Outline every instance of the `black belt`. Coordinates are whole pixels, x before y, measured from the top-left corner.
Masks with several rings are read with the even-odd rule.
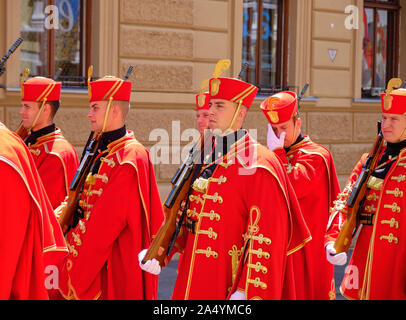
[[[373,225],[374,223],[375,217],[375,213],[360,213],[359,218],[359,222],[364,225]]]

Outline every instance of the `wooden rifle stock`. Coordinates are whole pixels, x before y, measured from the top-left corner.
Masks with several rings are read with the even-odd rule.
[[[204,141],[209,141],[208,137],[204,137],[201,135],[199,140],[194,145],[189,152],[189,156],[184,161],[175,174],[172,180],[173,187],[164,204],[163,203],[163,208],[165,215],[165,219],[157,235],[151,244],[147,252],[142,261],[143,263],[154,258],[159,261],[161,267],[167,266],[168,261],[167,256],[169,247],[176,230],[178,211],[181,209],[183,200],[187,198],[191,185],[193,177],[193,174],[197,167],[196,163],[204,149]]]
[[[363,202],[367,188],[367,182],[378,162],[383,143],[383,138],[380,129],[380,123],[379,126],[379,132],[363,165],[362,171],[356,183],[346,204],[348,208],[347,211],[347,218],[334,244],[334,247],[337,253],[348,252],[351,243],[359,224],[359,214],[363,204]]]
[[[85,149],[85,153],[74,177],[70,185],[67,199],[65,204],[64,202],[62,207],[62,211],[58,220],[58,221],[65,236],[73,222],[74,215],[77,210],[78,203],[82,190],[83,186],[90,171],[91,166],[95,157],[100,135],[95,138],[91,139],[89,144]],[[59,208],[55,210],[57,212]]]
[[[192,174],[191,174],[195,168],[193,167],[190,171],[189,176],[184,182],[172,207],[170,208],[163,204],[163,208],[165,216],[164,222],[159,231],[157,235],[150,246],[143,260],[144,263],[149,260],[154,258],[159,261],[161,266],[166,266],[168,262],[167,259],[167,251],[173,235],[176,229],[176,220],[178,213],[178,211],[181,207],[182,202],[186,197],[191,186]]]
[[[22,140],[25,140],[27,137],[29,133],[29,130],[22,125],[22,123],[21,123],[16,132],[16,134],[20,136]]]

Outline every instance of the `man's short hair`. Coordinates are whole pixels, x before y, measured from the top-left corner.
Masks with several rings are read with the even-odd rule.
[[[115,100],[111,103],[114,105],[114,104],[118,105],[123,115],[124,120],[128,114],[128,113],[130,109],[130,103],[129,101]]]
[[[53,118],[58,110],[60,106],[60,101],[47,101],[46,104],[49,104],[51,108],[51,117]]]

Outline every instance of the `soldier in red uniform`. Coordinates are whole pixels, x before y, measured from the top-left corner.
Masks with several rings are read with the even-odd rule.
[[[209,119],[209,110],[210,94],[207,92],[204,93],[196,95],[196,109],[197,107],[196,116],[196,122],[197,128],[201,134],[206,129],[208,129]]]
[[[173,294],[172,299],[271,299],[294,298],[295,294],[292,282],[289,255],[302,247],[310,238],[307,227],[303,221],[298,204],[282,166],[274,154],[251,138],[246,130],[242,129],[243,120],[257,92],[257,87],[240,80],[229,78],[221,78],[215,75],[210,81],[210,118],[209,127],[215,134],[216,145],[213,151],[206,157],[188,198],[187,216],[175,246],[176,250],[184,252]],[[152,259],[140,265],[143,269],[156,274],[160,272],[158,260]],[[143,251],[140,255],[140,261],[145,256]]]
[[[324,238],[329,216],[329,209],[332,205],[340,189],[332,156],[326,148],[312,141],[309,137],[302,134],[301,129],[301,119],[298,113],[298,101],[297,96],[294,92],[284,91],[269,97],[261,104],[261,108],[269,122],[267,142],[268,148],[276,153],[282,162],[287,172],[289,179],[292,184],[299,202],[302,212],[310,231],[313,240],[305,248],[292,255],[294,265],[297,299],[335,299],[334,272],[334,267],[324,259]]]
[[[402,89],[391,91],[393,88],[390,81],[387,92],[381,95],[382,107],[382,132],[386,145],[383,149],[375,169],[367,182],[367,189],[359,216],[361,227],[352,255],[340,288],[343,295],[349,299],[406,299],[406,246],[403,241],[406,237],[406,218],[405,214],[406,206],[406,188],[405,184],[406,176],[406,90]],[[332,263],[339,265],[345,264],[347,257],[345,252],[336,254],[333,244],[346,218],[347,207],[346,203],[362,170],[362,166],[366,158],[366,154],[364,154],[353,170],[342,193],[340,193],[331,212],[329,227],[326,237],[326,247],[327,259]]]
[[[157,299],[157,278],[139,269],[137,255],[142,248],[148,247],[163,221],[163,212],[149,152],[136,139],[132,131],[128,131],[125,126],[125,119],[130,107],[131,82],[109,76],[89,83],[90,109],[88,115],[93,133],[101,135],[96,156],[85,184],[79,204],[85,214],[67,234],[67,240],[69,251],[61,282],[61,292],[66,299]]]
[[[67,251],[63,235],[47,197],[34,162],[27,148],[19,137],[8,129],[0,122],[0,175],[2,179],[0,186],[0,214],[1,218],[0,229],[0,299],[48,299],[47,289],[54,289],[45,285],[47,276],[53,276],[48,272],[47,267],[56,267],[54,272],[58,273],[59,264],[63,259]]]
[[[30,134],[25,138],[25,142],[33,156],[36,165],[42,181],[44,185],[53,208],[58,207],[65,198],[69,190],[69,185],[75,173],[78,166],[78,158],[75,150],[69,142],[63,136],[61,130],[56,127],[53,121],[55,115],[60,105],[60,99],[61,83],[49,78],[37,77],[33,77],[23,83],[22,95],[22,106],[20,112],[22,119],[22,126],[29,130]]]

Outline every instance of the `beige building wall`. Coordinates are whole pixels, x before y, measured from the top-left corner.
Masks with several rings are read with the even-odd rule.
[[[182,151],[192,139],[187,130],[195,127],[195,95],[199,90],[201,81],[210,77],[218,60],[227,58],[232,60],[231,68],[223,75],[236,76],[240,70],[242,46],[242,0],[94,0],[92,8],[92,41],[91,62],[94,66],[94,75],[99,76],[110,74],[123,77],[129,65],[134,65],[135,69],[130,79],[133,83],[130,112],[127,123],[128,128],[134,131],[139,141],[152,151],[161,138],[165,138],[157,128],[166,131],[171,144],[168,149],[170,164],[155,164],[155,171],[162,199],[166,198],[170,188],[169,181],[179,164]],[[362,24],[363,0],[289,0],[289,26],[288,85],[303,87],[306,81],[310,82],[310,87],[302,104],[303,131],[315,141],[328,147],[333,155],[342,186],[362,153],[368,151],[376,133],[376,122],[380,117],[380,102],[361,100]],[[80,153],[89,135],[90,127],[86,118],[88,103],[86,90],[67,90],[62,91],[62,106],[56,117],[56,123]],[[7,63],[7,72],[0,80],[0,84],[7,88],[0,89],[0,119],[14,131],[21,120],[18,113],[20,103],[19,80],[19,55],[18,50]],[[0,55],[12,44],[19,35],[20,1],[2,0],[0,6],[0,49]],[[246,129],[253,129],[259,141],[266,144],[267,121],[258,107],[264,97],[258,97],[249,111],[245,125]],[[351,4],[359,7],[360,29],[346,30],[344,23],[347,15],[344,11],[346,6]],[[406,41],[401,41],[401,60],[405,61]],[[399,72],[406,78],[406,65],[400,62]],[[405,14],[402,9],[401,29],[406,31]],[[334,61],[330,59],[329,50],[336,53]],[[402,0],[402,5],[406,8],[406,0]]]

